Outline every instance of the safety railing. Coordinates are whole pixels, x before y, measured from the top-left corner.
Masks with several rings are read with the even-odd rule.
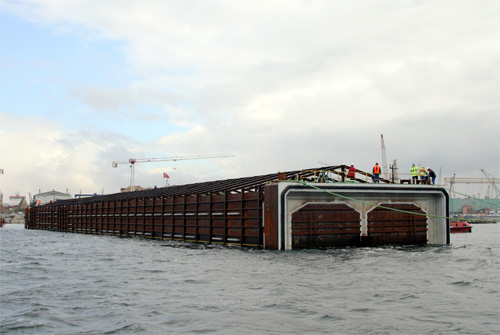
[[[309,176],[297,178],[299,180],[307,181],[317,183],[335,183],[340,182],[353,183],[357,182],[362,183],[375,183],[374,174],[360,170],[356,170],[353,177],[349,177],[349,171],[345,170],[341,171],[324,169],[326,170],[307,170],[312,173]],[[428,178],[422,180],[420,176],[414,181],[411,173],[387,173],[388,177],[384,178],[385,174],[381,174],[378,180],[380,183],[389,184],[429,184]]]

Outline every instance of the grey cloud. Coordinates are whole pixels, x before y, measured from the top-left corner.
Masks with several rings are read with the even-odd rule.
[[[122,139],[105,138],[109,143],[105,148],[97,147],[95,165],[107,161],[114,152],[126,157],[146,152],[153,146],[158,151],[175,149],[177,154],[232,152],[238,155],[227,169],[224,165],[216,172],[223,178],[318,166],[319,160],[337,164],[354,162],[359,168],[369,170],[376,161],[381,162],[380,133],[385,135],[389,163],[395,158],[403,169],[415,162],[461,174],[474,173],[481,167],[495,174],[499,164],[498,35],[498,2],[442,1],[365,1],[357,2],[335,1],[238,2],[154,2],[146,6],[131,2],[72,3],[61,1],[41,6],[51,22],[74,22],[99,33],[93,36],[125,41],[130,70],[138,77],[120,89],[103,87],[69,88],[68,94],[92,111],[123,118],[145,118],[154,122],[163,117],[170,117],[170,122],[190,126],[187,130],[130,148],[126,134]],[[96,169],[96,184],[107,184],[118,175],[126,180],[129,170],[113,171]],[[183,170],[183,182],[199,180],[200,176]],[[141,106],[160,111],[143,113]],[[105,137],[95,135],[95,145]]]

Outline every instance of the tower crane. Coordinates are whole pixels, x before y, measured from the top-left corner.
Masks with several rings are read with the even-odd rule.
[[[450,193],[453,198],[454,196],[453,186],[454,187],[456,173],[454,173],[453,177],[449,180],[450,186]],[[447,182],[446,178],[445,177],[445,181],[444,182],[446,186]]]
[[[499,179],[497,178],[459,178],[455,177],[455,173],[452,178],[444,178],[444,185],[450,185],[449,190],[450,188],[450,194],[451,194],[455,193],[453,189],[455,184],[488,184],[493,187],[497,189],[496,194],[497,198],[500,194],[496,185],[500,183]]]
[[[112,167],[117,168],[119,164],[125,164],[130,163],[131,171],[130,187],[131,191],[135,191],[135,183],[134,179],[135,171],[134,173],[135,164],[138,163],[156,162],[165,161],[189,160],[200,159],[204,159],[226,157],[234,157],[234,154],[219,154],[215,155],[206,155],[184,156],[179,156],[156,158],[141,158],[137,159],[131,158],[127,161],[120,162],[118,161],[112,161]]]
[[[481,171],[491,184],[491,197],[488,190],[488,196],[490,196],[490,198],[495,199],[499,197],[500,195],[500,190],[498,186],[499,182],[499,179],[489,173],[483,169],[481,168],[479,168]]]

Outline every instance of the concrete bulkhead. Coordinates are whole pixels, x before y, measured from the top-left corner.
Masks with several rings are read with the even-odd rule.
[[[448,195],[442,188],[431,186],[411,185],[333,184],[319,184],[309,185],[293,182],[282,182],[266,186],[266,195],[273,195],[276,199],[266,199],[266,212],[274,216],[264,215],[265,237],[265,248],[285,250],[312,247],[332,247],[350,245],[424,244],[449,244]],[[358,239],[354,238],[353,230],[358,229]]]

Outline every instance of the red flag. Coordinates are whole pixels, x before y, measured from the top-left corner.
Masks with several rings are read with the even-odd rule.
[[[168,174],[164,172],[163,174],[163,178],[169,178]]]

